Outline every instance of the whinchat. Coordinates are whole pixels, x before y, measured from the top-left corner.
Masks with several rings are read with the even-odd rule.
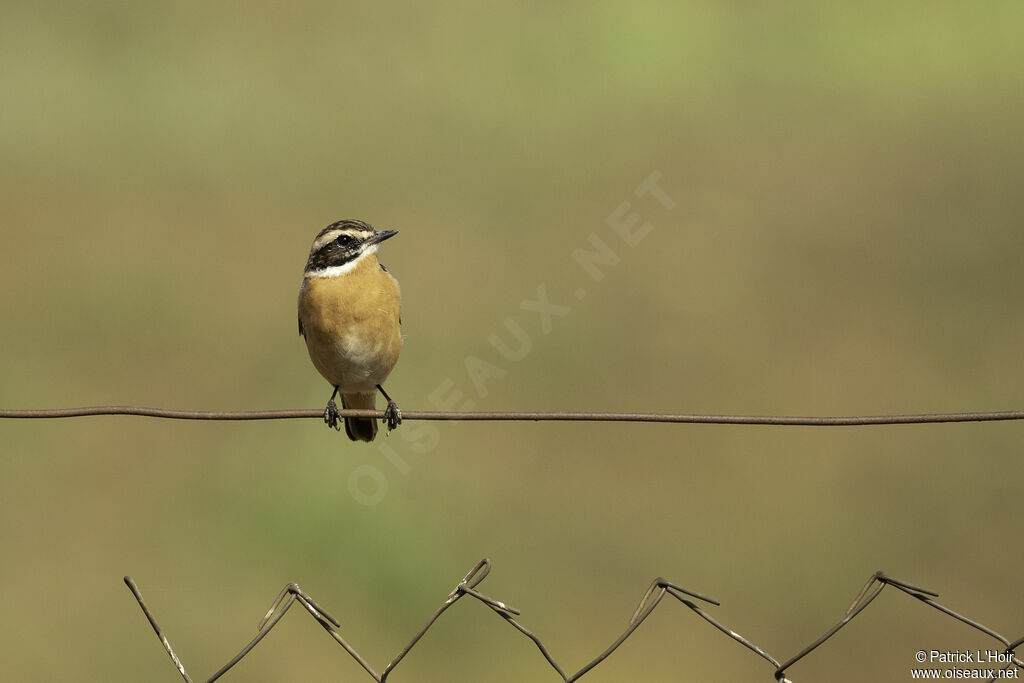
[[[380,243],[398,233],[394,230],[377,230],[360,220],[341,220],[330,224],[315,237],[310,251],[298,297],[298,326],[313,364],[322,376],[334,387],[324,413],[324,420],[329,426],[339,429],[339,413],[333,398],[340,392],[343,408],[374,409],[377,390],[388,400],[384,418],[389,432],[401,423],[401,412],[382,386],[397,362],[402,344],[400,308],[400,290],[397,280],[378,262],[377,253]],[[372,441],[378,430],[375,419],[346,417],[344,421],[346,433],[351,440]]]

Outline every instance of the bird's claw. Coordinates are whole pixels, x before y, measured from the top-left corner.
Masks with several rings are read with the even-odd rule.
[[[323,416],[324,422],[330,427],[340,431],[341,427],[339,410],[334,400],[332,398],[327,404]]]
[[[389,434],[399,426],[402,422],[402,416],[401,411],[397,405],[393,400],[389,400],[384,412],[383,420],[386,425],[386,432]]]

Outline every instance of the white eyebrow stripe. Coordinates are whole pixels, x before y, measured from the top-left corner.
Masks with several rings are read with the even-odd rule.
[[[332,230],[322,235],[315,240],[311,248],[311,253],[319,250],[329,243],[337,238],[344,231],[340,230]]]

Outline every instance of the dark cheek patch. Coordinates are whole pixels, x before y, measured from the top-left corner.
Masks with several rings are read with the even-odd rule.
[[[341,247],[335,242],[331,242],[310,256],[306,266],[306,271],[315,271],[324,269],[335,266],[340,266],[352,261],[359,256],[359,249],[345,249]]]

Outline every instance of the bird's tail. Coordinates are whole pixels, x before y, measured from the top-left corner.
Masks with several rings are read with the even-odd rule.
[[[350,440],[370,442],[374,440],[378,430],[375,418],[363,418],[345,417],[345,430]],[[342,394],[342,403],[344,408],[359,409],[375,409],[376,392],[364,393]]]

